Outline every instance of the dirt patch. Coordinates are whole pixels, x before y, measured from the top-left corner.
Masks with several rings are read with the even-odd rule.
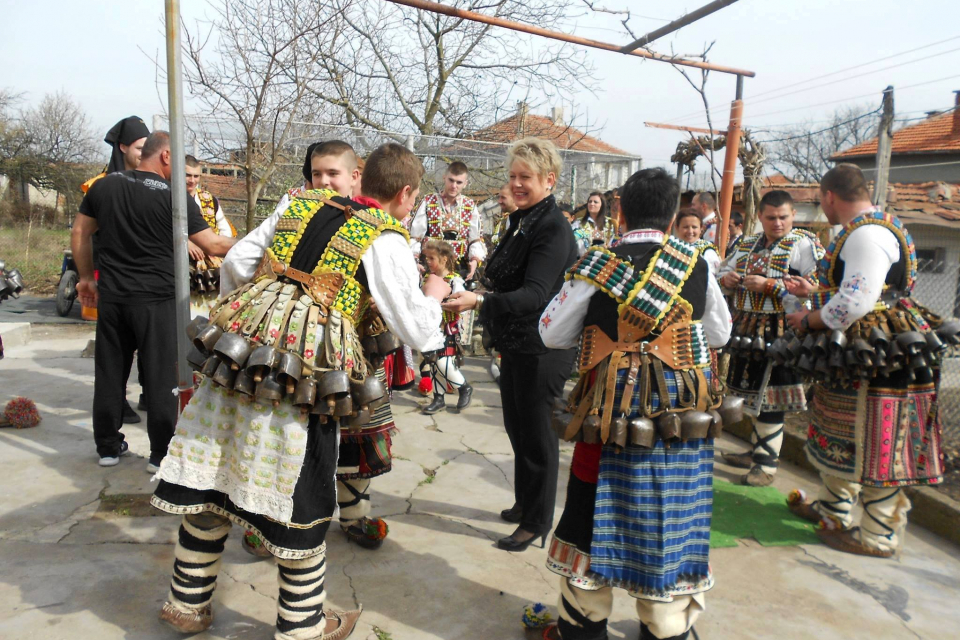
[[[93,517],[100,519],[108,519],[132,517],[150,517],[164,515],[159,511],[151,506],[150,501],[152,494],[116,494],[103,496],[98,510]]]

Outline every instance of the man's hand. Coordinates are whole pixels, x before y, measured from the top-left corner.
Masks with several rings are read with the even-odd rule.
[[[724,275],[720,280],[721,285],[728,289],[734,289],[741,283],[741,279],[740,275],[735,272],[731,272]]]
[[[477,301],[477,294],[473,292],[465,291],[453,294],[441,305],[444,310],[459,313],[475,308]]]
[[[765,289],[767,281],[767,277],[756,275],[751,275],[744,278],[742,284],[749,291],[757,293],[763,293]]]
[[[194,243],[188,239],[188,253],[190,257],[193,261],[197,262],[204,261],[205,255],[202,249]]]
[[[422,286],[423,295],[437,299],[440,303],[451,293],[451,286],[441,278],[433,274],[429,274],[426,278]]]
[[[804,298],[808,297],[817,288],[807,280],[801,277],[795,276],[785,276],[783,279],[784,285],[789,293],[797,297]]]
[[[792,330],[799,331],[805,330],[802,324],[803,319],[811,313],[808,309],[794,313],[785,315],[787,323]]]
[[[96,281],[92,279],[87,279],[81,278],[76,287],[77,296],[80,301],[82,306],[95,309],[98,305],[98,287]]]

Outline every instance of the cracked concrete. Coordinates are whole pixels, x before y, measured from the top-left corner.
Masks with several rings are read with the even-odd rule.
[[[88,326],[33,329],[31,344],[9,348],[0,369],[0,399],[25,394],[37,401],[45,420],[39,428],[26,431],[0,430],[0,455],[5,491],[0,494],[0,638],[14,640],[36,638],[171,640],[176,636],[155,620],[167,590],[179,520],[171,516],[129,517],[97,511],[102,498],[147,495],[153,486],[144,470],[148,445],[143,423],[125,428],[132,454],[110,469],[97,467],[90,425],[93,361],[78,356],[92,333]],[[498,391],[485,377],[484,362],[476,359],[465,369],[475,386],[474,404],[461,415],[451,409],[428,417],[420,414],[418,405],[428,402],[413,391],[396,393],[394,408],[400,432],[394,441],[394,471],[371,484],[374,512],[387,518],[391,533],[380,551],[369,551],[348,543],[334,524],[328,539],[327,593],[329,606],[342,609],[364,604],[364,613],[353,637],[375,640],[388,634],[394,640],[527,639],[518,622],[524,604],[539,601],[555,607],[558,578],[544,568],[545,551],[533,547],[518,555],[497,550],[495,541],[515,528],[499,519],[499,511],[513,503],[512,453],[502,427]],[[911,525],[902,557],[888,561],[844,555],[822,546],[764,547],[750,539],[711,554],[717,585],[707,596],[707,609],[697,626],[701,639],[846,639],[851,638],[936,639],[955,636],[960,622],[960,550]],[[199,639],[270,638],[276,614],[277,574],[274,563],[255,559],[240,550],[238,529],[232,529],[215,598],[215,625]],[[639,634],[632,601],[621,593],[616,596],[609,637],[633,639]],[[813,477],[785,464],[775,482],[781,492],[797,486],[811,490]],[[564,494],[572,447],[561,447],[560,496]],[[737,479],[731,469],[718,464],[717,477]],[[725,438],[720,449],[742,449],[742,443]]]

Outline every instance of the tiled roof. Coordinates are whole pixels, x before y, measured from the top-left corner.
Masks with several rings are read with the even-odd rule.
[[[551,140],[561,149],[619,155],[632,157],[636,156],[582,132],[570,126],[556,123],[549,117],[527,113],[523,118],[522,128],[520,122],[521,114],[515,114],[475,133],[472,138],[488,142],[511,143],[527,135]]]
[[[894,132],[892,150],[892,154],[943,153],[960,153],[960,108],[956,108],[945,113],[931,117],[919,123]],[[833,155],[831,160],[841,160],[860,157],[873,156],[877,153],[877,139],[875,138]]]
[[[917,184],[893,183],[889,185],[885,210],[896,215],[906,224],[910,223],[951,228],[960,230],[960,185],[940,182],[928,182]],[[764,193],[775,188],[787,191],[797,203],[809,204],[818,203],[820,199],[819,183],[793,183],[774,180],[774,184],[763,188],[760,192]]]

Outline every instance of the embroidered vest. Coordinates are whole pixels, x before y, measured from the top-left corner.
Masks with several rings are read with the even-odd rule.
[[[823,255],[823,250],[816,236],[808,231],[800,229],[794,229],[771,247],[759,251],[755,250],[764,237],[763,233],[741,237],[735,248],[736,253],[735,264],[736,273],[742,277],[750,275],[761,275],[765,277],[780,280],[789,273],[790,259],[796,244],[803,239],[810,239],[813,245],[817,260]],[[737,288],[734,298],[734,306],[736,310],[756,313],[775,314],[783,313],[782,295],[785,291],[782,283],[778,282],[772,296],[765,293],[751,292],[741,285]]]
[[[197,198],[199,201],[201,212],[204,219],[212,230],[219,234],[219,226],[216,218],[217,208],[217,202],[211,193],[205,190],[197,188]],[[237,231],[233,224],[227,218],[226,220],[231,230],[231,237],[237,237]]]
[[[460,196],[461,205],[455,206],[449,210],[444,207],[440,194],[434,193],[425,197],[427,222],[426,238],[444,241],[451,245],[456,253],[458,260],[464,260],[469,243],[470,226],[474,207],[474,200]]]

